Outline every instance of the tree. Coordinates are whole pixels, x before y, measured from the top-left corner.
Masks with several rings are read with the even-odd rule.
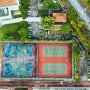
[[[40,15],[41,17],[45,17],[49,15],[48,14],[47,12],[41,12]]]
[[[83,26],[84,22],[83,21],[79,21],[77,25],[78,25],[79,29],[80,28]]]
[[[75,79],[78,83],[81,79],[78,74],[75,74]]]
[[[49,16],[48,17],[46,16],[47,17],[42,17],[40,23],[41,21],[41,25],[44,30],[47,30],[53,26],[55,22],[54,18]]]
[[[21,28],[18,32],[19,36],[20,34],[21,41],[26,41],[24,40],[28,39],[29,35],[29,30],[26,28]]]
[[[62,25],[61,30],[62,28],[62,33],[64,33],[64,34],[69,32],[70,30],[70,24],[68,23],[66,23]]]
[[[72,6],[70,6],[68,12],[67,11],[67,16],[70,21],[73,20],[78,21],[79,19],[79,15],[74,9]]]
[[[28,22],[24,21],[20,21],[22,22],[19,22],[19,27],[22,28],[23,27],[24,28],[28,28]]]
[[[88,25],[84,25],[81,27],[82,35],[86,36],[90,35],[90,32],[87,26]]]
[[[67,1],[69,0],[60,0],[63,1],[65,3],[69,2]]]
[[[90,0],[88,0],[88,4],[90,7]]]
[[[21,5],[20,9],[22,17],[25,18],[27,17],[27,10],[29,2],[29,0],[19,0],[21,1]]]

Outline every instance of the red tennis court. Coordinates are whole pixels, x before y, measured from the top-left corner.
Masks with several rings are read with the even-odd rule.
[[[38,77],[41,78],[72,78],[72,43],[38,43]]]

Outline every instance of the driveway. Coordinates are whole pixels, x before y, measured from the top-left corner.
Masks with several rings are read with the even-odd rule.
[[[32,25],[32,35],[38,37],[37,35],[39,34],[39,23],[37,22],[33,22]]]
[[[32,0],[32,17],[34,17],[38,16],[38,0]]]
[[[80,15],[80,17],[85,23],[88,27],[90,30],[90,14],[87,15],[87,13],[85,7],[83,7],[81,2],[79,1],[81,0],[69,0],[69,1],[71,4]]]

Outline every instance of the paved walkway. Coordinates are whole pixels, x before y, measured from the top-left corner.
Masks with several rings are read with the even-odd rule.
[[[20,86],[23,87],[21,86],[26,87],[90,87],[90,81],[85,81],[77,82],[67,81],[69,82],[64,81],[66,82],[58,81],[48,81],[50,82],[46,81],[0,81],[0,86],[5,86],[12,87],[16,87]]]
[[[1,21],[1,25],[9,24],[13,23],[17,23],[22,21],[33,22],[40,22],[40,19],[42,18],[38,17],[28,17],[25,19],[21,18],[11,19],[12,20]]]
[[[71,4],[75,9],[76,11],[77,9],[77,11],[80,15],[81,18],[85,23],[88,27],[90,30],[90,14],[89,17],[86,13],[86,12],[85,8],[82,7],[80,2],[77,2],[80,0],[69,0],[69,1]]]

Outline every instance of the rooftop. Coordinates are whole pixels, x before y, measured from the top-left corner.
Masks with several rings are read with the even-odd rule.
[[[17,0],[0,0],[0,6],[4,6],[17,4]]]
[[[55,20],[55,22],[66,22],[67,21],[66,14],[67,13],[53,13],[53,17]]]

